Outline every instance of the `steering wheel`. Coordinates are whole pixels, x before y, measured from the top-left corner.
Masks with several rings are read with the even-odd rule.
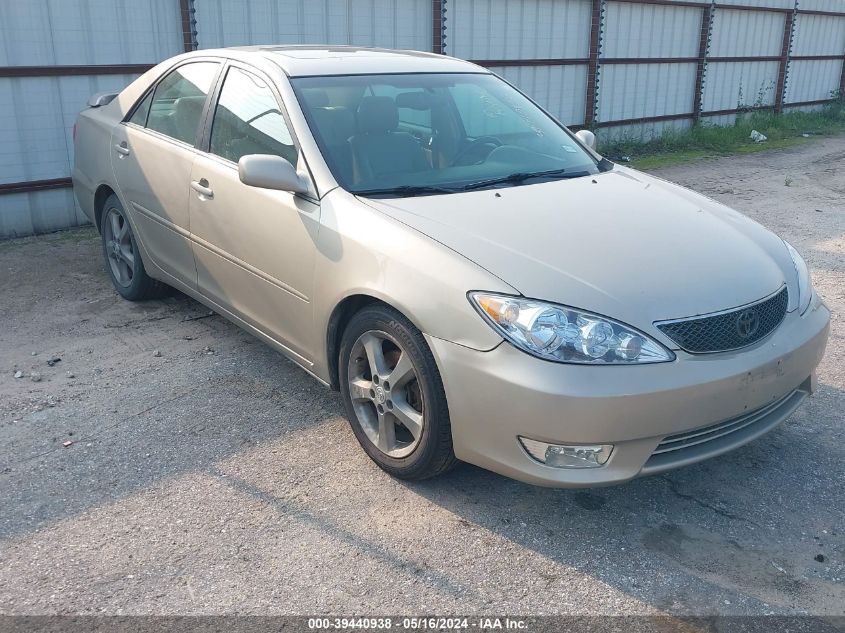
[[[458,152],[451,161],[450,166],[455,166],[459,164],[462,159],[473,152],[485,147],[490,148],[481,159],[469,164],[478,164],[484,161],[489,154],[495,149],[504,144],[496,137],[488,135],[486,136],[481,136],[473,140]]]

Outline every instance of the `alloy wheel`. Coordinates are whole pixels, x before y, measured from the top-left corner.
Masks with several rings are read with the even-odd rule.
[[[390,335],[382,331],[371,330],[362,334],[353,345],[348,367],[348,377],[349,393],[356,416],[361,428],[372,443],[383,453],[393,458],[402,458],[412,453],[421,441],[424,423],[424,404],[416,369],[408,352]]]
[[[123,287],[129,287],[132,283],[134,272],[135,254],[128,221],[117,209],[113,208],[108,211],[103,224],[105,249],[112,274],[117,283]]]

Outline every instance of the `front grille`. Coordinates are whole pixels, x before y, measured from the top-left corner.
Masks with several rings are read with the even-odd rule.
[[[772,332],[784,319],[788,303],[788,292],[785,286],[778,293],[757,303],[721,313],[670,321],[656,322],[656,326],[684,350],[693,353],[719,352],[736,349],[750,345],[760,340]]]

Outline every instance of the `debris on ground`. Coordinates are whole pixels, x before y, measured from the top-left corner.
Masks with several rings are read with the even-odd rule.
[[[31,381],[34,382],[39,382],[43,379],[42,378],[41,374],[37,372],[31,372],[30,377]]]
[[[67,378],[75,378],[75,374],[73,372],[69,371],[66,373]]]
[[[68,441],[63,442],[62,446],[66,448],[67,448],[73,445],[75,443],[71,440],[66,440]]]
[[[212,355],[215,353],[213,349],[211,347],[207,346],[205,346],[202,351],[206,354],[208,355]]]
[[[14,373],[14,378],[17,379],[22,378],[23,376],[23,372],[19,370]]]
[[[750,137],[753,141],[758,143],[767,141],[767,138],[768,137],[756,130],[752,130]]]
[[[162,354],[160,350],[156,350],[153,352],[153,356],[156,357],[161,357],[162,355]]]
[[[215,315],[214,311],[210,311],[201,315],[187,316],[187,315],[183,317],[182,321],[185,322],[193,321],[208,318]]]
[[[823,554],[817,554],[814,558],[814,560],[820,563],[824,562],[825,560],[825,558]]]
[[[47,365],[51,367],[61,361],[61,357],[51,357],[46,361]]]

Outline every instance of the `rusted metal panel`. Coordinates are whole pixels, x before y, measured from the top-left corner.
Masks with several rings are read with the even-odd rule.
[[[590,20],[589,62],[587,72],[585,103],[585,113],[583,119],[584,124],[588,126],[592,125],[597,117],[598,99],[599,62],[604,4],[603,0],[592,0]]]

